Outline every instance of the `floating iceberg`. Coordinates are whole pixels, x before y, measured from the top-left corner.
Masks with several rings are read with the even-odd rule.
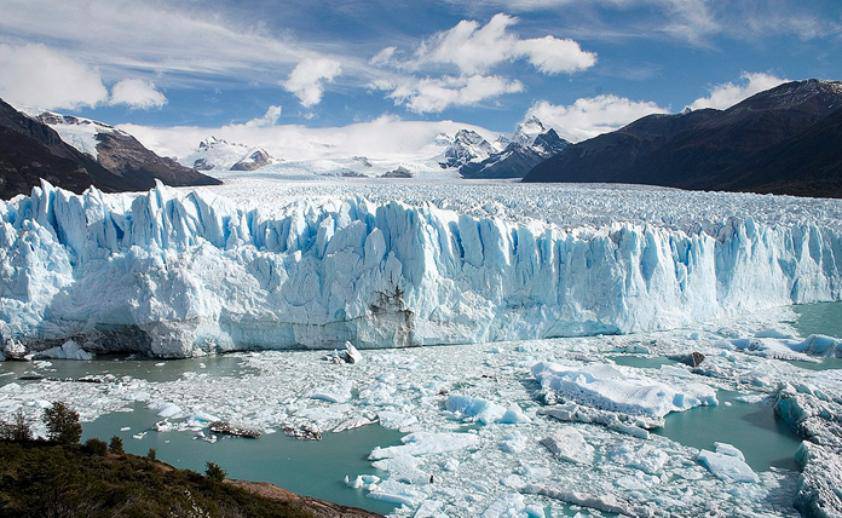
[[[656,418],[662,418],[670,412],[686,410],[701,405],[714,405],[718,403],[715,390],[707,385],[690,383],[681,388],[669,386],[665,384],[639,375],[622,372],[608,364],[592,364],[579,367],[569,367],[549,362],[540,362],[532,367],[533,375],[543,389],[585,406],[633,415],[640,415]]]
[[[107,195],[92,189],[78,196],[43,183],[30,194],[0,203],[0,330],[3,341],[17,340],[36,353],[77,335],[88,351],[135,352],[168,358],[239,349],[335,348],[349,341],[360,348],[463,343],[657,330],[789,303],[842,299],[842,230],[817,223],[820,218],[790,219],[779,224],[732,217],[687,227],[626,221],[600,225],[555,223],[563,214],[553,214],[547,221],[444,210],[452,202],[372,201],[353,195],[305,198],[252,209],[214,194],[214,190],[187,191],[158,187],[141,194]],[[452,186],[451,198],[460,198],[462,187]],[[664,193],[659,204],[672,203]]]
[[[755,483],[759,481],[757,474],[746,464],[743,454],[736,448],[730,444],[722,443],[715,443],[715,453],[704,449],[700,452],[697,458],[698,462],[708,469],[716,477],[726,482],[740,482]]]

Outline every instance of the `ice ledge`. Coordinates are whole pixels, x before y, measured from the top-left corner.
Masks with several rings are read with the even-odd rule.
[[[603,228],[568,229],[531,222],[517,224],[495,218],[477,218],[428,206],[410,206],[396,201],[376,204],[361,198],[338,199],[318,205],[303,200],[278,210],[243,210],[224,199],[198,192],[173,190],[160,185],[143,195],[105,195],[93,189],[79,196],[44,183],[30,194],[0,204],[0,332],[4,340],[15,339],[36,350],[72,336],[87,348],[109,348],[92,338],[103,328],[128,330],[141,352],[159,356],[187,356],[209,350],[306,347],[333,348],[349,341],[362,348],[389,347],[645,331],[668,328],[774,306],[842,298],[842,234],[813,224],[760,225],[751,220],[731,219],[708,231],[688,232],[646,225],[616,224]]]

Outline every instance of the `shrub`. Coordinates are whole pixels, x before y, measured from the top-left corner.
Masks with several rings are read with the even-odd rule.
[[[227,475],[225,471],[217,464],[212,462],[207,462],[206,474],[207,478],[213,481],[220,482],[224,481]]]
[[[18,410],[15,414],[13,422],[9,423],[0,420],[0,440],[4,440],[18,442],[22,442],[31,441],[33,438],[31,430],[25,416],[21,410]]]
[[[85,451],[91,454],[96,455],[103,456],[107,454],[108,448],[107,444],[103,441],[95,438],[91,438],[85,443],[84,447]]]
[[[65,404],[61,402],[56,402],[49,408],[45,409],[44,413],[43,420],[47,427],[49,440],[65,445],[77,444],[81,438],[82,432],[82,427],[79,420],[79,414],[71,409]]]
[[[147,453],[146,458],[152,461],[158,460],[157,459],[157,453],[155,448],[150,448]]]
[[[110,452],[114,454],[120,455],[124,454],[123,443],[121,438],[117,436],[113,436],[110,441],[108,448]]]

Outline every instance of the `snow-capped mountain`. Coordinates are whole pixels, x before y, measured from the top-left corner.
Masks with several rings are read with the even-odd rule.
[[[273,158],[263,149],[256,149],[240,160],[236,163],[232,165],[230,169],[234,171],[250,171],[255,170],[270,164],[273,162]]]
[[[518,125],[511,138],[512,142],[525,146],[532,145],[535,140],[539,135],[544,134],[547,130],[542,122],[534,115],[529,118]]]
[[[454,137],[452,142],[445,151],[446,160],[442,163],[442,167],[456,167],[464,178],[521,178],[540,162],[555,155],[565,148],[569,143],[563,139],[552,129],[548,130],[540,120],[533,116],[518,125],[511,137],[501,136],[492,144],[473,131],[461,130]]]
[[[35,117],[38,121],[49,126],[57,132],[63,141],[80,151],[96,159],[99,157],[97,147],[99,143],[98,136],[121,131],[109,125],[100,122],[68,115],[64,115],[54,112],[46,111]]]
[[[232,142],[211,135],[200,142],[195,152],[181,159],[184,165],[203,171],[252,171],[269,165],[277,161],[265,149],[258,147],[252,147],[242,143]]]
[[[443,167],[454,167],[459,168],[471,162],[479,162],[500,151],[500,150],[490,143],[478,133],[472,130],[462,129],[457,132],[446,149],[444,155],[444,161],[441,163]]]
[[[114,190],[127,190],[146,189],[153,186],[156,179],[173,186],[197,185],[212,185],[220,182],[193,169],[183,166],[171,158],[161,157],[145,147],[129,133],[99,121],[47,111],[35,116],[37,121],[48,126],[58,133],[62,140],[84,154],[94,159],[109,172],[119,178],[119,186]],[[112,187],[106,183],[104,187]]]
[[[20,111],[0,100],[0,197],[7,198],[17,194],[28,193],[43,180],[79,193],[92,185],[104,191],[121,191],[142,190],[154,187],[156,179],[173,186],[217,184],[216,180],[184,167],[169,158],[162,158],[142,145],[130,134],[103,123],[88,119],[51,112],[39,112],[35,110]]]

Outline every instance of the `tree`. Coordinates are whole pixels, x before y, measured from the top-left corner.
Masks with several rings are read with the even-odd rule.
[[[155,461],[157,458],[157,452],[155,448],[150,448],[148,451],[146,456],[148,460]]]
[[[82,427],[80,423],[78,412],[74,411],[64,403],[60,402],[56,402],[49,408],[45,409],[44,413],[43,420],[47,427],[49,440],[65,445],[76,444],[80,441],[82,433]]]
[[[26,418],[21,409],[15,413],[14,421],[11,424],[0,420],[0,439],[17,442],[22,442],[31,441],[33,438],[32,433]]]
[[[227,475],[225,471],[217,464],[212,462],[207,462],[206,474],[207,478],[213,481],[220,482],[224,481]]]
[[[120,455],[124,455],[123,443],[121,438],[117,436],[113,436],[110,441],[109,445],[109,449],[110,453]]]
[[[96,455],[102,456],[106,455],[108,447],[106,443],[99,439],[95,438],[91,438],[86,442],[84,447],[87,452],[91,454]]]

